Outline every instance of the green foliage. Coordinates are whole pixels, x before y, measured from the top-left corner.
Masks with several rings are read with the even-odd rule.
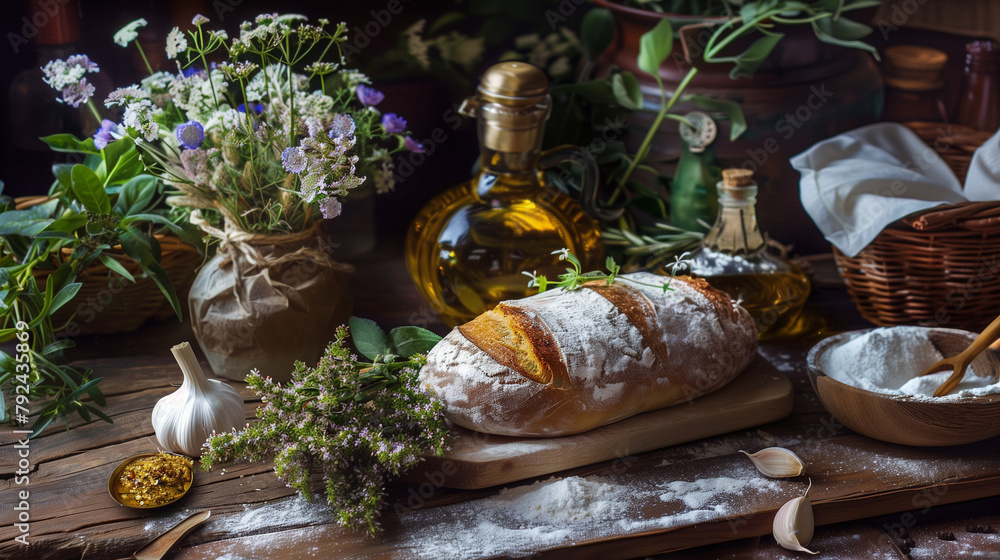
[[[257,409],[257,421],[238,431],[210,436],[200,462],[206,468],[233,460],[273,460],[276,475],[311,501],[314,490],[309,478],[314,472],[322,475],[326,498],[341,525],[375,534],[379,532],[378,516],[385,500],[385,483],[419,463],[426,452],[442,455],[449,445],[449,430],[443,415],[443,404],[423,392],[417,380],[418,369],[426,362],[422,353],[410,353],[410,349],[428,351],[438,337],[417,327],[401,327],[387,335],[371,321],[352,317],[350,324],[356,346],[372,353],[370,362],[359,362],[347,347],[348,330],[342,327],[315,368],[296,362],[290,383],[281,384],[252,372],[247,378],[248,385],[262,398],[263,405]]]
[[[85,155],[82,164],[54,166],[54,179],[47,201],[18,211],[8,199],[0,210],[0,293],[3,297],[0,307],[0,340],[9,340],[20,332],[16,325],[26,326],[25,335],[28,341],[19,345],[17,357],[30,365],[28,376],[32,402],[32,431],[35,436],[60,417],[68,425],[74,415],[88,422],[96,418],[111,421],[99,408],[105,401],[92,371],[67,365],[63,354],[76,344],[56,333],[67,325],[53,324],[54,313],[71,303],[80,289],[79,271],[98,260],[115,273],[134,283],[135,279],[111,253],[117,246],[155,281],[180,318],[180,301],[159,261],[159,248],[153,234],[164,229],[181,232],[182,214],[169,215],[165,208],[163,183],[144,173],[131,139],[114,140],[101,150],[94,149],[93,138],[81,141],[66,133],[42,138],[54,150]],[[15,358],[0,351],[0,394],[17,382]]]

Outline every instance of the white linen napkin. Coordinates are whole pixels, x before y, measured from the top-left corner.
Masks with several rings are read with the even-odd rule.
[[[936,152],[907,127],[896,123],[878,123],[856,129],[820,142],[790,160],[792,166],[801,173],[800,194],[802,205],[829,242],[848,256],[855,256],[889,224],[910,214],[938,206],[969,201],[1000,200],[1000,131],[975,152],[964,190],[952,171]]]

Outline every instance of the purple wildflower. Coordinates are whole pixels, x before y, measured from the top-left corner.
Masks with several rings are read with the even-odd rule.
[[[190,119],[189,121],[180,125],[176,129],[176,136],[181,145],[188,149],[195,149],[200,147],[204,140],[205,136],[203,126],[199,123]]]
[[[77,109],[80,104],[88,101],[95,94],[95,87],[91,84],[87,82],[86,78],[82,78],[78,83],[67,86],[62,91],[62,102],[63,102]]]
[[[338,114],[333,117],[328,135],[331,139],[346,138],[353,136],[356,129],[355,121],[348,115],[344,114]]]
[[[251,106],[255,114],[259,115],[263,113],[265,108],[263,104],[257,103]],[[237,106],[237,111],[244,113],[246,112],[246,105],[242,103]]]
[[[399,133],[404,131],[407,126],[406,120],[394,113],[387,113],[382,116],[381,123],[387,133]]]
[[[404,140],[404,148],[409,151],[417,153],[425,153],[425,149],[423,145],[412,138],[413,137],[408,136]]]
[[[116,123],[107,119],[103,119],[100,128],[95,133],[93,137],[94,139],[95,147],[100,150],[116,139],[112,133],[117,127]]]
[[[290,147],[283,150],[281,157],[284,168],[289,172],[298,174],[305,170],[307,163],[303,150],[299,147]]]
[[[369,87],[362,84],[357,86],[356,91],[359,100],[366,106],[374,107],[383,101],[385,97],[383,93],[370,87]]]
[[[66,60],[66,64],[70,66],[78,65],[88,72],[98,72],[99,68],[97,64],[91,61],[87,55],[80,54],[70,56]]]
[[[323,216],[326,219],[331,219],[339,216],[342,210],[342,204],[336,197],[327,197],[322,200],[319,205]]]

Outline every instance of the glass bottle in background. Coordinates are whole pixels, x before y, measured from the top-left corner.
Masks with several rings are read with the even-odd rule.
[[[765,239],[757,223],[755,206],[757,190],[751,171],[743,169],[727,169],[722,171],[723,180],[718,183],[720,210],[713,226],[703,239],[702,246],[690,258],[690,271],[693,276],[706,279],[712,286],[727,293],[749,311],[757,326],[759,336],[762,340],[796,335],[799,316],[811,290],[810,280],[802,270],[785,260],[767,252]]]
[[[554,279],[568,267],[553,253],[565,248],[577,255],[586,271],[602,268],[605,259],[598,222],[574,198],[545,187],[540,169],[569,161],[582,166],[582,202],[596,215],[594,203],[598,167],[588,152],[572,147],[561,147],[541,153],[540,146],[551,103],[546,75],[530,64],[511,62],[494,65],[484,73],[476,95],[467,99],[462,108],[463,113],[477,118],[480,151],[479,170],[474,178],[435,197],[417,214],[407,234],[405,252],[407,267],[423,296],[450,327],[470,320],[504,300],[521,298],[535,293],[523,272],[542,274]]]
[[[998,66],[1000,51],[1000,44],[992,41],[975,41],[966,45],[966,56],[957,123],[985,131],[994,131],[1000,128],[1000,70]]]
[[[949,118],[944,96],[944,73],[948,58],[944,52],[932,48],[914,45],[894,45],[886,48],[883,69],[886,99],[883,119],[888,121],[905,122],[916,121],[939,122],[948,122]]]
[[[715,152],[714,141],[717,135],[716,123],[706,113],[692,112],[684,116],[694,126],[689,126],[685,123],[680,123],[681,153],[671,186],[670,199],[670,222],[672,226],[689,231],[703,232],[715,217],[718,211],[716,185],[719,179],[719,167]]]

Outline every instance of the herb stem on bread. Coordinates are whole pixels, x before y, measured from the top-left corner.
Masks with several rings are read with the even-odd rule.
[[[584,284],[591,281],[605,281],[607,285],[611,285],[617,280],[623,280],[642,285],[661,288],[664,293],[673,289],[669,286],[677,273],[688,265],[686,258],[691,253],[687,252],[675,257],[674,262],[666,266],[669,271],[669,278],[661,284],[650,284],[619,276],[621,271],[621,266],[616,263],[612,256],[607,257],[605,265],[608,272],[595,271],[583,272],[580,260],[567,248],[551,252],[559,255],[559,260],[565,260],[571,264],[573,268],[567,268],[566,273],[558,275],[558,280],[550,280],[544,275],[539,275],[535,272],[522,272],[529,277],[528,287],[537,287],[540,293],[544,292],[550,287],[555,287],[567,290],[577,290]]]

